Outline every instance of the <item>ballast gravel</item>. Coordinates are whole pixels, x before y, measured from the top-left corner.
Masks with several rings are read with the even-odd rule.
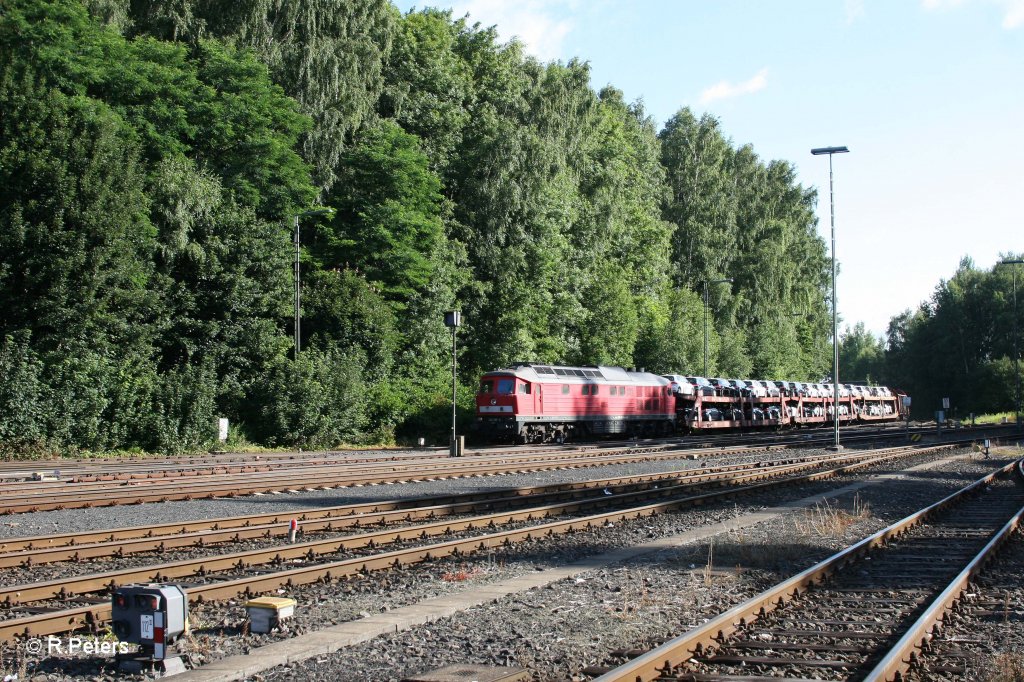
[[[992,470],[1000,460],[982,461],[975,456],[859,491],[856,496],[696,544],[521,593],[411,631],[375,639],[330,655],[265,672],[253,680],[396,680],[453,662],[527,666],[537,680],[576,680],[585,666],[602,664],[612,649],[632,647],[679,633],[812,563]],[[254,647],[437,596],[570,562],[602,551],[676,533],[838,487],[866,474],[857,474],[816,484],[789,487],[754,497],[623,523],[603,529],[534,541],[459,560],[438,560],[422,566],[369,575],[358,579],[278,591],[299,601],[298,615],[283,628],[267,636],[246,633],[243,606],[237,602],[197,605],[191,611],[193,631],[180,647],[194,664],[245,652]],[[113,679],[109,660],[55,655],[39,663],[9,650],[0,665],[4,673],[13,664],[25,666],[23,679]],[[578,479],[612,475],[587,469],[526,475],[527,481],[509,485],[534,485],[568,472]],[[872,469],[872,474],[893,473],[931,457],[919,457]],[[468,483],[472,479],[415,485],[411,496],[425,496],[424,486]],[[664,470],[701,463],[682,460]]]
[[[694,460],[684,450],[677,458],[665,459],[659,458],[626,464],[558,469],[548,471],[403,483],[393,483],[285,493],[267,493],[235,497],[68,510],[57,510],[0,516],[0,538],[153,525],[235,516],[293,512],[300,513],[305,509],[378,501],[452,495],[462,493],[496,491],[514,488],[682,470],[702,467],[766,461],[822,454],[820,450],[799,449],[728,455],[710,455]]]

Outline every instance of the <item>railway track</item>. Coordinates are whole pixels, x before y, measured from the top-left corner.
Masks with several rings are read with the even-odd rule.
[[[751,469],[734,472],[727,486],[720,479],[703,484],[714,489],[696,492],[692,485],[669,486],[608,495],[603,489],[586,498],[514,510],[418,524],[397,530],[388,528],[344,537],[82,576],[47,582],[35,582],[0,588],[0,598],[8,608],[0,621],[0,640],[9,641],[17,636],[57,634],[100,625],[109,618],[109,604],[104,594],[112,585],[136,581],[187,579],[189,598],[194,601],[216,600],[269,591],[284,586],[332,580],[370,571],[383,570],[445,556],[456,556],[506,544],[643,517],[789,483],[818,480],[894,458],[932,451],[938,448],[893,448],[880,453],[849,452],[817,462],[796,463],[770,471]],[[323,561],[341,551],[349,553],[348,558]],[[402,543],[414,545],[381,551],[381,546],[394,547]]]
[[[1024,514],[1023,459],[902,520],[688,632],[649,651],[621,652],[633,659],[613,669],[588,670],[600,682],[660,680],[687,680],[695,682],[817,679],[840,680],[904,680],[940,626],[963,603],[965,590],[1000,546],[1017,529]]]
[[[288,472],[276,471],[254,474],[205,476],[202,480],[127,482],[114,486],[105,481],[70,485],[44,483],[41,487],[26,486],[17,490],[0,491],[0,514],[6,514],[53,510],[236,496],[260,493],[287,492],[355,486],[546,471],[563,468],[582,468],[680,457],[680,450],[673,445],[631,446],[614,452],[592,451],[478,458],[443,459],[381,465],[343,465],[328,467],[297,467]],[[762,448],[731,448],[721,452],[746,452],[783,447],[769,446]]]
[[[263,472],[285,467],[436,460],[449,459],[447,448],[426,448],[414,450],[338,451],[236,453],[229,452],[175,457],[128,457],[0,461],[0,487],[32,479],[34,475],[59,473],[62,482],[123,481],[155,479],[192,478],[213,474]],[[597,441],[559,446],[506,446],[475,448],[467,451],[467,457],[493,457],[503,455],[547,455],[559,451],[607,450],[634,446],[671,444],[693,448],[708,448],[747,444],[793,444],[809,438],[828,440],[827,434],[812,430],[768,433],[702,433],[639,441]],[[908,432],[902,424],[876,425],[843,426],[843,440],[894,437]],[[1013,426],[993,426],[975,428],[974,433],[995,436],[1009,433]],[[931,433],[934,428],[927,426],[912,426],[909,433]]]
[[[164,462],[155,471],[113,472],[101,476],[94,471],[62,480],[0,483],[0,515],[42,511],[228,497],[279,492],[294,492],[354,486],[543,471],[564,468],[591,467],[661,459],[732,454],[797,446],[813,446],[830,442],[829,435],[808,435],[783,439],[763,437],[760,444],[693,448],[695,443],[675,439],[659,442],[548,447],[453,459],[438,453],[413,453],[407,456],[388,455],[382,458],[358,456],[325,461],[322,456],[292,460],[282,456],[273,467],[263,471],[262,464],[238,465],[235,470],[220,468],[169,470],[170,463]],[[891,429],[846,434],[846,442],[874,442],[900,433]]]
[[[0,539],[0,568],[26,567],[61,561],[72,561],[145,552],[161,552],[184,547],[201,547],[250,539],[280,540],[285,538],[293,519],[303,531],[332,532],[494,510],[519,508],[593,496],[595,489],[604,495],[637,492],[653,488],[664,489],[710,484],[715,481],[729,482],[744,472],[755,470],[763,474],[789,471],[795,466],[820,465],[843,458],[836,455],[783,458],[766,464],[754,462],[722,466],[691,468],[668,472],[599,479],[514,489],[322,507],[295,512],[237,516],[190,522]]]
[[[1019,527],[1015,538],[1001,550],[998,557],[973,581],[969,590],[930,641],[927,650],[918,655],[918,665],[906,676],[915,682],[958,682],[965,679],[1011,680],[1019,677],[1024,669],[1024,655],[1019,636],[1014,634],[1024,619],[1024,585],[1021,580],[1024,570],[1024,535]]]

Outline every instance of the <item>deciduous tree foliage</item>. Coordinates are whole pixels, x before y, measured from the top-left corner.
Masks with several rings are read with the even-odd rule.
[[[172,0],[9,0],[0,19],[0,286],[0,447],[10,451],[141,448],[177,451],[208,447],[218,415],[232,419],[232,437],[273,445],[313,447],[360,441],[444,437],[450,398],[451,334],[442,324],[444,310],[462,309],[459,404],[468,415],[476,374],[517,360],[638,366],[661,372],[699,373],[703,365],[703,281],[729,277],[732,285],[711,287],[710,363],[712,373],[818,379],[828,368],[827,266],[812,214],[815,193],[797,185],[792,165],[760,160],[752,148],[731,143],[714,117],[682,110],[659,131],[640,103],[628,103],[612,85],[595,92],[584,61],[542,63],[488,29],[434,9],[401,14],[386,0],[247,0],[236,4]],[[293,219],[319,204],[336,210],[333,217],[302,218],[303,353],[292,357]]]
[[[942,398],[948,397],[957,415],[963,418],[970,412],[978,414],[1012,410],[1015,403],[1015,382],[1013,363],[1015,343],[1012,269],[1020,265],[998,266],[986,271],[977,268],[969,258],[964,258],[952,277],[939,283],[931,298],[914,311],[908,310],[890,321],[884,360],[886,380],[911,393],[915,417],[930,418],[933,411],[942,408]],[[1017,271],[1018,296],[1017,333],[1024,331],[1023,303],[1024,273]],[[1022,255],[1006,254],[1001,260],[1018,260]]]
[[[867,331],[863,322],[858,322],[852,328],[847,328],[840,338],[840,349],[839,359],[842,370],[841,380],[844,384],[852,382],[859,383],[878,384],[885,373],[884,363],[885,359],[884,355],[885,351],[882,339],[875,337],[871,332]]]
[[[302,111],[314,121],[302,140],[303,157],[312,165],[317,186],[326,190],[333,184],[340,157],[352,136],[364,122],[371,121],[383,86],[383,64],[390,50],[394,26],[400,15],[387,0],[245,0],[240,2],[222,3],[193,0],[137,0],[130,2],[131,33],[154,36],[164,40],[194,43],[204,38],[218,38],[252,50],[269,69],[275,82],[300,104]],[[112,14],[110,9],[93,0],[97,13]]]
[[[829,284],[824,242],[816,235],[813,208],[817,194],[797,184],[792,166],[785,162],[762,163],[749,145],[736,149],[720,130],[718,121],[707,113],[698,120],[689,109],[679,111],[659,134],[669,190],[664,216],[675,225],[672,254],[674,285],[703,292],[703,282],[731,278],[729,285],[711,285],[709,296],[719,343],[708,373],[733,376],[788,377],[819,381],[828,370],[828,315],[823,294]]]

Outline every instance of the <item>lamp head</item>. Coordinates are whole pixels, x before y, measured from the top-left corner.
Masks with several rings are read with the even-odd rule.
[[[331,207],[319,207],[313,209],[307,210],[298,214],[298,217],[302,218],[307,217],[322,216],[333,217],[337,211]]]
[[[849,149],[845,146],[833,146],[829,147],[815,148],[811,150],[812,155],[817,155],[841,153],[848,153]]]

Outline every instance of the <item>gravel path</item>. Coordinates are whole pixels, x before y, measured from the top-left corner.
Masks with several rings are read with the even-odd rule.
[[[585,665],[599,664],[610,649],[637,646],[649,638],[673,635],[835,551],[991,470],[999,461],[984,462],[972,457],[916,474],[907,480],[867,488],[851,499],[717,538],[712,545],[689,546],[642,561],[596,571],[585,576],[521,594],[412,631],[374,640],[332,655],[267,672],[257,680],[392,680],[450,663],[515,664],[527,666],[539,680],[572,680]],[[676,533],[833,488],[862,477],[850,475],[835,481],[787,488],[753,498],[630,522],[601,530],[536,541],[461,560],[441,560],[413,570],[394,571],[328,585],[312,585],[280,592],[299,599],[299,615],[283,630],[269,635],[243,635],[244,611],[239,603],[197,605],[190,614],[195,631],[181,647],[197,663],[243,652],[266,643],[444,594],[569,562],[591,554]],[[700,466],[701,462],[681,460],[623,467],[563,471],[521,476],[328,491],[327,495],[354,494],[357,499],[379,499],[412,496],[452,492],[450,485],[494,488]],[[47,680],[112,679],[102,659],[52,657],[33,670]],[[257,502],[259,511],[271,511],[265,503],[310,505],[341,504],[337,497],[325,502],[323,492]],[[247,500],[190,502],[207,508],[204,518],[227,515],[221,504],[237,505]],[[923,457],[873,469],[873,474],[892,473],[929,458]],[[92,524],[93,514],[146,508],[134,507],[76,513]],[[18,664],[18,652],[7,651],[0,672]],[[146,506],[160,509],[160,520],[176,519],[165,508],[182,503]],[[730,460],[764,460],[764,455]],[[34,517],[68,512],[45,512]]]

